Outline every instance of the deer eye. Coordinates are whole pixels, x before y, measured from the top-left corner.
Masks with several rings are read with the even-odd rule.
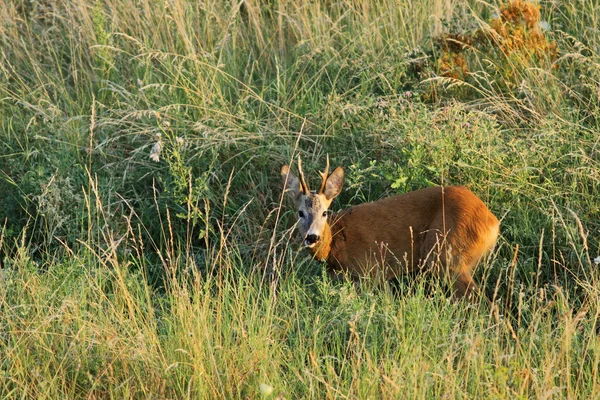
[[[323,217],[327,217],[327,211],[324,211],[322,215]]]
[[[303,211],[298,211],[298,214],[299,218],[304,218],[305,216]]]

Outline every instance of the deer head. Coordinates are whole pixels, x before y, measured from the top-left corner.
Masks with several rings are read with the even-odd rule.
[[[284,189],[289,195],[296,206],[299,220],[298,224],[298,228],[303,239],[303,245],[308,248],[312,248],[316,246],[323,236],[323,232],[327,224],[327,211],[332,201],[341,191],[344,179],[344,168],[338,167],[329,175],[329,158],[327,158],[325,171],[319,173],[322,180],[318,191],[311,191],[305,179],[303,171],[300,157],[298,157],[298,168],[299,178],[292,173],[286,164],[281,169],[281,174],[283,181]]]

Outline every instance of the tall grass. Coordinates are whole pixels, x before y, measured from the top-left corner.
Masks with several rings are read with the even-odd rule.
[[[451,34],[486,31],[502,4],[458,1],[255,1],[14,1],[0,6],[0,262],[0,360],[2,397],[11,398],[346,398],[600,398],[598,321],[599,317],[600,177],[599,137],[600,60],[599,5],[541,2],[541,17],[550,27],[543,35],[559,49],[555,59],[532,61],[498,51],[493,45],[468,50],[469,74],[459,79],[441,76],[439,39]],[[343,207],[431,185],[464,184],[477,193],[502,220],[501,237],[494,253],[479,267],[476,279],[494,302],[450,302],[445,289],[424,277],[406,278],[380,288],[365,280],[358,291],[349,282],[329,282],[320,265],[303,254],[294,238],[294,217],[282,200],[278,168],[301,153],[307,172],[319,168],[326,154],[348,172],[345,188],[334,207]]]

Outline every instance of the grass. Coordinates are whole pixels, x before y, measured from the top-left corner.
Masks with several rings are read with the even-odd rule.
[[[93,0],[30,1],[8,0],[0,8],[0,292],[0,394],[10,398],[600,398],[599,373],[600,257],[600,89],[600,7],[592,1],[577,5],[541,1],[539,18],[549,27],[533,39],[517,17],[498,43],[489,32],[507,6],[500,3],[412,1],[270,1],[218,2]],[[494,302],[451,302],[444,287],[422,276],[379,287],[365,280],[358,290],[348,282],[330,282],[321,265],[302,252],[293,229],[294,213],[282,199],[279,168],[300,153],[312,181],[326,156],[347,170],[345,188],[332,207],[339,208],[432,185],[464,184],[478,194],[502,221],[501,237],[494,253],[478,269],[476,279]],[[455,74],[443,40],[460,35],[479,41],[458,51],[467,68]],[[556,55],[546,57],[537,47],[505,50],[518,31],[528,46],[556,47]],[[525,5],[532,16],[536,6]]]

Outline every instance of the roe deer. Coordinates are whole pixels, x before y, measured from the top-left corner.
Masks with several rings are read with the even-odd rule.
[[[383,277],[385,281],[431,264],[438,275],[442,275],[453,281],[453,292],[456,297],[468,296],[477,289],[472,277],[472,272],[482,257],[494,247],[499,231],[499,221],[488,209],[481,199],[463,186],[431,187],[354,206],[328,216],[327,211],[332,201],[341,191],[344,179],[344,169],[338,166],[330,175],[328,157],[325,171],[320,173],[322,180],[318,191],[311,191],[305,180],[300,158],[298,158],[298,179],[286,164],[280,169],[284,187],[294,202],[298,211],[298,227],[305,246],[317,260],[327,261],[329,272],[347,273],[354,278],[367,275]]]

